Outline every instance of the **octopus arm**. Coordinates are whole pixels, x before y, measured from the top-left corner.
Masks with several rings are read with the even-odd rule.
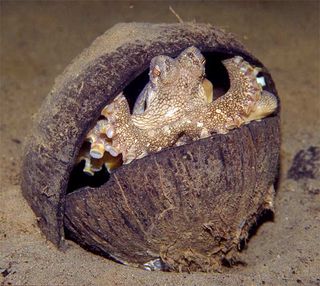
[[[148,91],[150,86],[149,82],[143,89],[140,93],[134,105],[133,112],[134,115],[138,115],[143,113],[144,112],[146,108],[146,104],[148,95]]]

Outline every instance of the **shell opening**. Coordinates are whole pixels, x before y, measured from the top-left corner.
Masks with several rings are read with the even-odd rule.
[[[83,158],[80,162],[78,160],[73,169],[69,181],[69,185],[67,191],[69,193],[86,186],[95,187],[99,187],[108,181],[110,177],[110,172],[114,172],[114,170],[122,164],[122,157],[117,151],[109,148],[109,146],[104,146],[105,150],[103,150],[102,146],[98,148],[91,146],[91,150],[89,152],[92,158],[102,160],[105,156],[107,154],[108,159],[96,168],[94,172],[90,171],[90,170],[87,158]],[[203,52],[205,59],[205,73],[206,79],[213,85],[207,84],[204,85],[204,90],[213,89],[213,95],[206,98],[208,102],[215,100],[227,92],[230,87],[230,83],[227,70],[221,61],[233,57],[234,55],[216,52]],[[147,69],[134,79],[124,88],[123,93],[129,105],[131,114],[133,112],[133,108],[136,101],[149,80],[149,69]],[[101,116],[98,120],[105,119],[104,117],[109,116],[112,112],[114,108],[114,104],[112,103],[102,109]],[[114,136],[114,130],[109,127],[107,131],[104,135],[110,139]],[[261,78],[261,71],[257,69],[257,77]],[[264,89],[268,89],[268,84],[266,81]],[[110,156],[111,157],[116,158],[108,162]],[[205,133],[203,137],[207,137],[210,135]],[[183,144],[177,144],[174,146],[178,146]],[[148,154],[144,154],[143,158]]]

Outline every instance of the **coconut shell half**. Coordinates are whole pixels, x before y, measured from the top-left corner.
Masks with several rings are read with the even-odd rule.
[[[182,271],[209,271],[217,269],[225,258],[233,256],[242,241],[247,238],[249,229],[265,209],[272,209],[273,195],[273,184],[278,172],[280,138],[279,129],[279,110],[272,116],[231,131],[225,135],[216,135],[178,147],[168,148],[119,168],[100,186],[83,186],[70,190],[70,178],[75,166],[75,161],[87,133],[97,120],[103,107],[112,101],[124,89],[129,103],[134,101],[135,93],[127,88],[136,80],[146,75],[150,60],[156,55],[168,55],[174,57],[186,48],[193,45],[200,49],[206,57],[219,59],[240,55],[251,64],[261,67],[266,83],[265,89],[278,96],[271,77],[266,68],[229,34],[206,24],[156,24],[132,23],[116,25],[94,41],[92,45],[78,56],[56,80],[55,85],[43,104],[35,120],[34,128],[26,144],[22,170],[22,189],[24,195],[39,219],[39,225],[46,237],[59,247],[64,245],[66,228],[70,237],[89,249],[127,264],[137,266],[149,265],[151,261],[160,261],[164,269]],[[214,69],[209,60],[206,66],[207,73]]]

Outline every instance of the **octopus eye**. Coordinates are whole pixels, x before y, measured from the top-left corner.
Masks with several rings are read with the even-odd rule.
[[[188,55],[188,59],[189,57],[194,63],[195,57],[194,53],[189,53]]]
[[[160,76],[161,72],[159,68],[159,67],[156,66],[152,71],[153,76],[157,77]]]
[[[205,73],[202,73],[199,77],[200,80],[203,80],[205,77]]]

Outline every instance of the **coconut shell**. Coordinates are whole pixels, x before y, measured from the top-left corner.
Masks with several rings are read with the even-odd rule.
[[[59,247],[63,247],[65,239],[64,230],[67,229],[73,239],[91,250],[131,265],[140,265],[160,257],[169,270],[208,271],[219,268],[221,261],[235,252],[241,241],[247,238],[249,229],[263,211],[272,208],[273,193],[271,187],[278,173],[279,150],[279,110],[271,117],[249,124],[223,135],[216,135],[181,146],[166,149],[118,168],[101,187],[84,187],[67,194],[70,175],[85,136],[95,123],[105,105],[111,102],[130,82],[147,69],[151,59],[160,54],[175,56],[192,44],[205,53],[217,53],[229,56],[239,55],[252,64],[262,68],[262,73],[266,80],[266,90],[278,95],[268,70],[240,44],[232,35],[206,24],[145,24],[133,23],[116,25],[94,41],[92,45],[73,61],[57,79],[53,88],[36,116],[33,129],[26,144],[22,170],[22,191],[38,218],[39,225],[47,238]]]

